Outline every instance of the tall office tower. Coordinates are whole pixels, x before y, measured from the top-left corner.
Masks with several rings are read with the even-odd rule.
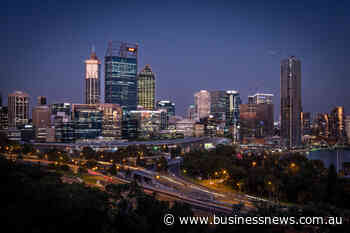
[[[191,120],[195,120],[196,118],[195,107],[194,105],[190,105],[187,110],[187,118]]]
[[[132,123],[135,119],[137,122],[137,137],[145,139],[153,138],[159,136],[159,131],[164,128],[167,124],[167,116],[166,118],[167,113],[165,109],[159,109],[161,110],[154,111],[146,110],[142,110],[130,111],[129,114]],[[136,129],[132,128],[133,132]]]
[[[234,143],[238,143],[240,139],[239,131],[240,127],[240,107],[241,101],[239,92],[232,90],[228,90],[230,91],[226,91],[226,99],[227,97],[226,104],[226,112],[225,116],[226,120],[226,126],[228,129],[232,138]]]
[[[287,59],[281,61],[281,126],[281,137],[284,143],[289,147],[297,146],[301,144],[301,113],[302,109],[301,96],[301,61],[292,56]]]
[[[46,141],[47,131],[48,128],[50,124],[50,110],[49,106],[44,105],[40,105],[33,108],[32,113],[32,117],[33,125],[35,128],[35,137],[37,141]]]
[[[312,133],[312,120],[311,113],[309,112],[302,112],[301,115],[301,127],[302,127],[301,129],[302,135],[311,135]]]
[[[72,104],[70,103],[56,103],[50,105],[51,119],[51,124],[52,128],[50,128],[48,132],[48,136],[49,138],[49,134],[53,134],[52,139],[49,140],[51,141],[62,142],[67,143],[72,142],[75,140],[74,131],[74,125],[72,119]]]
[[[105,58],[105,103],[119,104],[123,110],[136,110],[137,106],[137,57],[138,47],[136,44],[132,44],[124,42],[115,42],[111,41],[109,43]]]
[[[156,106],[157,110],[163,109],[167,111],[168,121],[171,117],[175,116],[176,111],[175,113],[176,108],[175,107],[175,103],[168,100],[158,100]]]
[[[76,140],[87,139],[94,139],[102,136],[103,111],[99,109],[98,105],[84,104],[73,104],[72,109],[72,117],[74,125],[74,132]]]
[[[194,98],[197,121],[198,121],[203,118],[208,117],[210,113],[210,94],[209,92],[205,90],[202,90],[194,94]]]
[[[37,100],[38,102],[37,101],[38,106],[46,105],[47,104],[47,100],[45,96],[38,96]]]
[[[2,93],[0,91],[0,108],[2,105]]]
[[[226,94],[227,96],[226,91],[211,91],[210,94],[211,104],[210,109],[210,113],[216,120],[224,122],[225,121],[226,107],[226,99],[227,101]]]
[[[347,141],[349,145],[350,143],[350,116],[346,116],[345,119],[345,129],[347,137]]]
[[[0,130],[4,130],[8,129],[8,107],[6,106],[0,106]]]
[[[327,139],[330,135],[330,129],[329,131],[330,125],[330,118],[329,114],[323,113],[317,113],[313,121],[312,128],[312,134],[315,136],[319,136],[325,139],[326,137]]]
[[[103,112],[102,131],[102,136],[107,139],[111,139],[112,140],[121,138],[121,132],[122,114],[122,110],[120,106],[116,104],[98,104],[98,109],[102,111]]]
[[[340,140],[346,139],[345,138],[346,136],[344,122],[345,117],[344,116],[344,107],[342,106],[338,106],[333,109],[330,114],[330,120],[329,124],[330,128],[330,136],[335,139]]]
[[[21,91],[15,91],[15,92],[9,95],[8,98],[8,115],[9,127],[16,127],[21,126],[27,124],[29,120],[28,115],[29,117],[29,95]]]
[[[137,80],[138,100],[138,105],[142,106],[144,110],[154,110],[155,108],[155,76],[151,69],[150,65],[146,65],[142,71],[138,74]]]
[[[252,96],[248,96],[248,101],[249,99],[248,103],[251,102],[255,104],[271,104],[273,103],[272,99],[274,95],[272,94],[268,94],[258,93]]]
[[[91,53],[91,54],[89,59],[85,60],[85,103],[88,104],[96,104],[100,103],[100,67],[101,63],[97,57],[97,56],[94,50]]]

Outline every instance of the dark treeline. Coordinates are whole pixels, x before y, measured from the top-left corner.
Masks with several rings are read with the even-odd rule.
[[[265,152],[248,156],[237,156],[236,148],[229,146],[219,146],[215,150],[209,151],[197,151],[188,153],[184,157],[183,167],[189,175],[195,178],[201,177],[202,179],[215,178],[220,178],[224,179],[226,184],[239,191],[280,201],[290,202],[300,204],[313,204],[317,205],[323,203],[332,205],[343,208],[350,209],[350,184],[349,180],[337,176],[334,166],[332,166],[328,169],[324,167],[323,162],[319,160],[308,160],[305,156],[291,153],[287,154]]]

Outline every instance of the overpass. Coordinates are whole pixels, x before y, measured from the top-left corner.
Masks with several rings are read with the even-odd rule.
[[[73,143],[33,143],[34,147],[38,149],[46,150],[53,149],[58,149],[67,151],[74,150],[81,150],[85,147],[90,147],[96,150],[105,151],[103,150],[115,151],[121,148],[131,146],[137,146],[156,147],[167,146],[170,148],[177,147],[179,146],[183,152],[187,152],[193,149],[200,149],[204,148],[204,144],[211,141],[213,139],[206,137],[188,137],[181,139],[158,140],[152,141],[133,141],[127,142],[118,140],[110,141],[99,140],[89,141],[85,141]]]

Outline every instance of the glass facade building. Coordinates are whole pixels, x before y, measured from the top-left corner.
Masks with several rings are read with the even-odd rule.
[[[281,114],[281,137],[283,142],[286,146],[291,147],[297,146],[301,144],[301,114],[302,110],[301,95],[301,62],[293,56],[281,61],[281,67],[281,108],[280,106]]]
[[[226,103],[227,99],[226,94],[227,96],[226,91],[222,91],[218,90],[220,91],[211,91],[210,94],[211,101],[210,109],[210,113],[213,117],[219,121],[225,121],[226,107]]]
[[[240,138],[239,132],[240,126],[240,107],[241,101],[239,92],[232,90],[228,90],[230,91],[226,91],[226,112],[225,117],[226,123],[226,127],[232,137],[234,143],[235,143],[239,142]]]
[[[50,140],[52,141],[66,143],[73,142],[75,141],[74,130],[74,125],[72,121],[72,104],[70,103],[56,103],[50,105],[51,119],[51,126],[48,130],[48,135],[47,140],[50,134]]]
[[[103,113],[102,131],[102,135],[104,138],[113,140],[114,139],[119,139],[121,138],[121,134],[122,114],[122,110],[120,106],[116,104],[98,104],[98,109],[102,111]]]
[[[136,45],[123,42],[110,42],[107,51],[105,58],[105,103],[119,104],[123,110],[136,110],[137,106],[137,54],[138,46]]]
[[[155,108],[155,76],[151,69],[150,65],[146,65],[142,71],[138,74],[138,82],[137,86],[138,90],[138,105],[143,107],[143,109],[148,110],[154,110]]]
[[[98,137],[102,136],[103,111],[99,109],[97,105],[78,104],[74,104],[72,110],[73,108],[73,117],[75,140],[90,139],[94,139]]]

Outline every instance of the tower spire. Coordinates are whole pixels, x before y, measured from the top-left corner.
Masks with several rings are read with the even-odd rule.
[[[95,48],[94,44],[92,44],[91,51],[90,59],[92,59],[96,60],[97,58],[96,51],[95,53]]]

